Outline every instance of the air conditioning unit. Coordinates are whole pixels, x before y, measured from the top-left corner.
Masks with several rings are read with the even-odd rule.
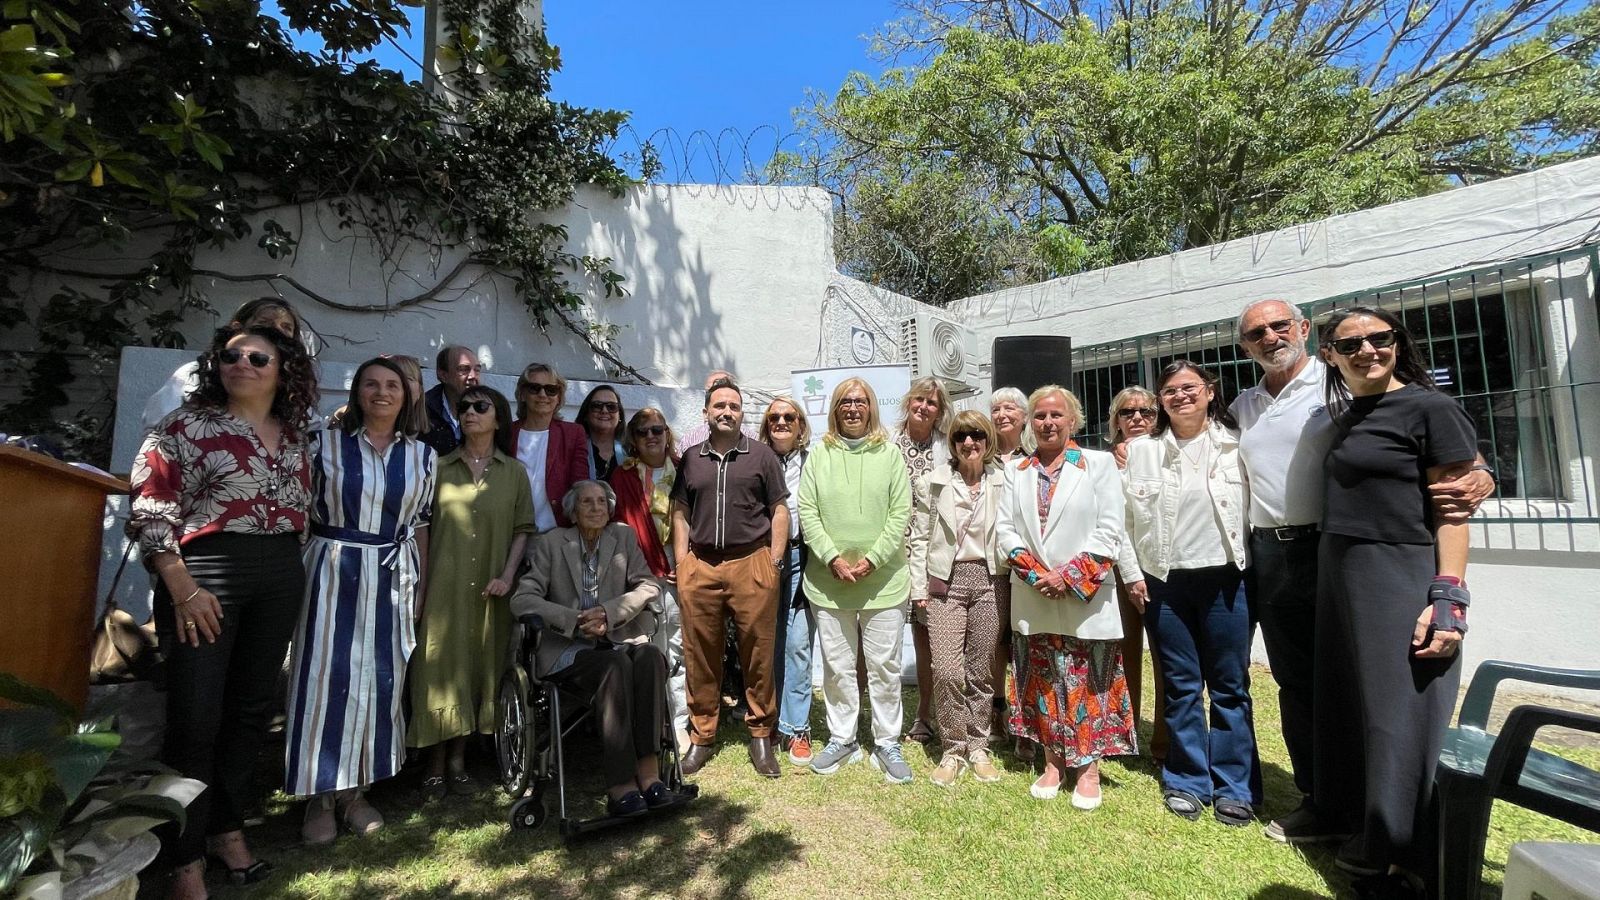
[[[963,396],[977,392],[977,364],[972,353],[974,338],[971,331],[960,324],[923,313],[902,320],[900,348],[903,360],[909,365],[913,379],[932,376],[942,379],[952,396]]]

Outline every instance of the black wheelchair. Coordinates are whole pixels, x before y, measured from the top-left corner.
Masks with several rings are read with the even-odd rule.
[[[570,817],[567,800],[564,740],[575,732],[590,725],[591,712],[584,700],[535,676],[535,660],[544,622],[540,615],[523,615],[514,626],[512,659],[501,678],[497,693],[496,755],[501,786],[512,798],[510,822],[513,829],[537,829],[547,819],[546,792],[555,785],[559,834],[567,840],[629,821],[650,818],[688,806],[699,794],[699,786],[685,783],[681,769],[677,745],[671,733],[671,706],[665,690],[662,695],[663,721],[661,768],[662,782],[679,797],[676,803],[653,810],[648,817],[623,817],[601,816],[585,819]]]

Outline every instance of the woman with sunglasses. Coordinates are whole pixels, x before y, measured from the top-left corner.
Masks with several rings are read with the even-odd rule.
[[[1477,453],[1476,430],[1456,401],[1436,389],[1415,342],[1398,318],[1385,310],[1357,307],[1335,312],[1319,331],[1327,369],[1326,398],[1336,431],[1327,456],[1321,543],[1319,547],[1315,669],[1318,674],[1314,709],[1315,797],[1320,811],[1326,801],[1355,835],[1336,859],[1342,868],[1367,876],[1354,883],[1360,897],[1423,897],[1436,871],[1432,776],[1461,681],[1459,655],[1470,597],[1464,581],[1469,542],[1466,524],[1448,524],[1434,514],[1427,485],[1471,471]],[[1338,728],[1340,708],[1357,710],[1361,728]]]
[[[590,463],[588,437],[583,427],[560,420],[560,411],[568,384],[553,365],[532,362],[520,375],[515,392],[517,421],[511,426],[511,442],[515,457],[525,467],[532,493],[535,523],[539,534],[572,524],[566,519],[561,500],[573,484],[588,477]]]
[[[1132,385],[1121,390],[1113,397],[1108,414],[1109,434],[1106,440],[1120,470],[1126,467],[1127,445],[1133,438],[1150,434],[1154,428],[1159,411],[1158,398],[1151,392],[1139,385]]]
[[[1069,770],[1077,770],[1071,798],[1073,807],[1090,811],[1102,803],[1098,764],[1101,757],[1135,753],[1136,727],[1126,689],[1120,645],[1121,621],[1117,611],[1119,582],[1108,578],[1113,568],[1121,570],[1131,593],[1145,590],[1126,537],[1116,465],[1107,453],[1081,448],[1071,437],[1083,422],[1081,404],[1071,392],[1056,384],[1038,388],[1029,398],[1029,421],[1038,449],[1007,468],[1007,483],[996,527],[997,548],[1010,562],[1015,675],[1012,732],[1042,747],[1045,769],[1029,790],[1034,799],[1054,800]]]
[[[1159,409],[1157,397],[1147,389],[1133,384],[1121,390],[1113,397],[1108,414],[1110,449],[1119,469],[1126,467],[1128,441],[1149,434],[1154,428]],[[1141,717],[1143,688],[1144,624],[1142,611],[1134,606],[1127,593],[1122,592],[1120,605],[1124,634],[1122,644],[1127,682],[1136,720]],[[1153,728],[1149,749],[1151,758],[1159,763],[1165,759],[1169,740],[1164,714],[1165,706],[1160,667],[1152,666]]]
[[[789,540],[785,563],[779,577],[779,600],[775,638],[775,693],[779,700],[778,736],[792,766],[809,766],[812,760],[809,726],[813,693],[811,652],[815,633],[815,619],[801,584],[806,558],[798,510],[798,495],[801,476],[810,452],[810,424],[799,407],[787,396],[778,396],[766,407],[758,439],[772,448],[782,464],[789,493],[787,503],[790,514]]]
[[[1162,768],[1163,801],[1169,812],[1196,821],[1208,804],[1220,823],[1241,828],[1251,823],[1262,798],[1261,775],[1254,734],[1248,672],[1252,625],[1243,584],[1247,550],[1245,520],[1248,496],[1240,462],[1237,426],[1221,395],[1217,375],[1181,358],[1164,367],[1155,389],[1161,407],[1152,433],[1129,442],[1124,480],[1130,536],[1148,589],[1148,602],[1132,597],[1143,616],[1164,687],[1164,716],[1171,741]]]
[[[310,495],[305,432],[318,393],[314,364],[298,341],[273,328],[229,328],[219,330],[197,366],[197,386],[182,407],[164,417],[145,439],[132,465],[128,536],[137,542],[155,583],[154,614],[167,662],[167,728],[162,760],[179,773],[209,785],[187,808],[185,827],[162,829],[163,859],[173,869],[168,895],[178,898],[206,897],[205,860],[208,851],[239,884],[261,881],[272,868],[254,857],[241,832],[244,809],[250,799],[255,761],[271,717],[278,678],[305,586],[299,539],[306,526]]]
[[[340,819],[354,834],[370,834],[383,826],[383,817],[364,797],[366,786],[397,774],[405,759],[403,679],[415,642],[415,622],[420,586],[426,582],[427,532],[433,498],[436,458],[433,449],[419,440],[420,389],[414,393],[397,358],[376,358],[363,363],[353,376],[348,406],[338,426],[318,432],[311,442],[312,477],[311,536],[304,553],[308,578],[291,660],[286,732],[285,793],[308,798],[301,838],[312,847],[335,840]]]
[[[287,301],[275,296],[255,298],[240,305],[224,327],[234,329],[271,328],[307,347],[307,353],[313,352],[303,339],[302,331],[309,337],[310,331]],[[198,364],[191,360],[175,370],[159,390],[147,401],[141,419],[142,427],[147,431],[153,428],[167,415],[180,407],[197,386]],[[318,422],[317,411],[313,408],[310,423],[313,428]]]
[[[495,733],[494,703],[512,620],[505,601],[513,587],[529,536],[535,532],[532,496],[526,471],[512,454],[510,406],[503,394],[478,384],[465,388],[455,410],[463,435],[463,445],[439,458],[430,530],[428,576],[410,677],[410,719],[407,746],[427,750],[422,799],[432,802],[449,793],[468,795],[474,790],[464,765],[468,736]]]
[[[608,482],[615,494],[614,520],[630,526],[647,566],[660,586],[661,617],[652,640],[667,658],[675,737],[686,752],[688,722],[682,649],[681,617],[677,601],[671,535],[671,492],[677,476],[677,463],[672,454],[675,438],[662,410],[647,406],[634,414],[627,426],[623,440],[625,460],[614,469]]]
[[[592,389],[582,402],[577,415],[577,423],[585,429],[589,441],[588,479],[605,481],[625,457],[621,436],[621,426],[627,416],[616,390],[608,385],[601,385]]]
[[[996,688],[993,663],[1003,621],[1010,622],[1010,574],[1004,557],[998,555],[995,528],[1006,476],[997,458],[997,438],[988,417],[971,410],[956,414],[949,439],[950,465],[937,467],[912,483],[913,509],[909,556],[912,604],[926,611],[930,641],[935,713],[942,743],[941,761],[930,776],[935,785],[952,787],[969,767],[977,781],[991,783],[1002,777],[988,749]]]

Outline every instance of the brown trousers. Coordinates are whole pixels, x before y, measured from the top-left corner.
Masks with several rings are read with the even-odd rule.
[[[696,745],[714,744],[720,712],[725,622],[731,615],[736,631],[747,708],[746,723],[752,737],[770,737],[776,723],[778,710],[773,670],[778,593],[777,576],[768,547],[762,546],[742,557],[712,560],[701,559],[693,549],[678,565],[677,572],[690,737]]]
[[[1129,602],[1119,574],[1117,578],[1119,591],[1119,604],[1124,634],[1121,643],[1126,681],[1136,722],[1140,718],[1144,651],[1144,631],[1141,613]],[[1152,666],[1153,682],[1153,731],[1149,749],[1151,757],[1158,761],[1165,760],[1169,737],[1164,715],[1165,702],[1160,666]]]

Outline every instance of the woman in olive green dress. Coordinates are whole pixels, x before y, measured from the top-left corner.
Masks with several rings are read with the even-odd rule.
[[[427,748],[424,800],[438,800],[448,791],[465,795],[473,789],[463,763],[467,736],[494,733],[494,701],[512,621],[506,604],[527,542],[535,530],[532,497],[526,471],[510,449],[511,416],[506,398],[491,388],[476,385],[464,391],[455,411],[464,437],[461,447],[439,459],[426,589],[410,676],[411,717],[406,741],[409,747]]]

